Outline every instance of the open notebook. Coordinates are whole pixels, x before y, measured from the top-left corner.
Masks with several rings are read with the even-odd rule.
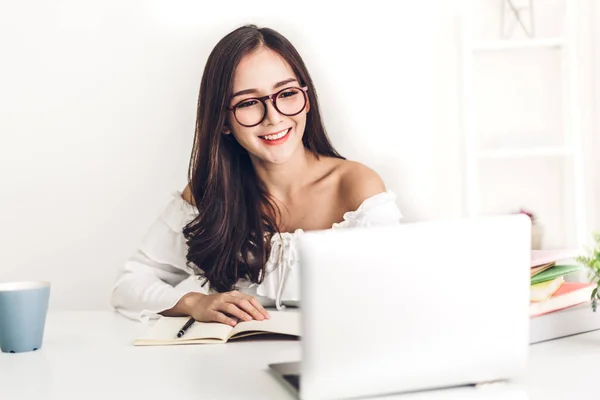
[[[240,322],[234,327],[225,324],[215,323],[195,322],[181,338],[177,338],[177,333],[186,322],[189,317],[161,317],[143,334],[133,342],[135,346],[192,344],[203,344],[226,343],[227,341],[254,335],[267,334],[274,334],[299,337],[301,333],[300,328],[300,316],[299,311],[269,311],[270,320]]]

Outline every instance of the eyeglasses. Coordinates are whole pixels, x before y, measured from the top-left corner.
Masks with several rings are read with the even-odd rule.
[[[295,87],[289,87],[281,90],[273,94],[261,97],[244,99],[233,106],[227,108],[227,110],[232,111],[238,123],[245,127],[252,127],[258,125],[265,119],[267,112],[266,100],[271,99],[276,110],[281,114],[287,116],[293,116],[298,114],[305,108],[307,100],[306,93],[308,89],[306,86],[301,88]]]

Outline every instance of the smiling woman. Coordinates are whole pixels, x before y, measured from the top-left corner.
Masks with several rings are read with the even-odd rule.
[[[251,25],[236,29],[221,40],[210,54],[201,80],[194,145],[190,162],[188,185],[182,193],[177,192],[128,262],[113,289],[112,305],[125,316],[146,318],[159,315],[191,316],[200,321],[216,321],[232,325],[238,321],[269,318],[264,306],[275,305],[278,309],[299,303],[299,275],[295,239],[306,230],[345,228],[399,223],[401,216],[395,202],[395,194],[387,190],[377,173],[361,164],[346,160],[336,152],[329,140],[322,122],[315,88],[304,62],[292,44],[276,31]]]

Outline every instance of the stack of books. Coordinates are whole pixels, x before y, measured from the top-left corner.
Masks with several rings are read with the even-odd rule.
[[[591,294],[596,285],[588,282],[571,282],[566,279],[573,274],[581,271],[581,266],[572,261],[577,255],[574,251],[552,251],[536,250],[532,252],[530,299],[530,343],[534,343],[585,332],[600,329],[600,313],[593,313],[591,306]]]

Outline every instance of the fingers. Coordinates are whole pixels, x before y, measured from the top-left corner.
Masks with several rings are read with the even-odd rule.
[[[261,320],[270,318],[270,316],[266,309],[263,307],[257,299],[249,295],[244,294],[237,291],[233,291],[229,293],[235,298],[247,300],[248,303],[239,301],[235,303],[242,308],[251,315],[252,315],[254,319]]]
[[[244,298],[232,298],[231,301],[235,303],[237,307],[243,310],[247,313],[252,316],[252,318],[256,320],[261,321],[265,319],[264,315],[255,308],[248,299]]]
[[[213,311],[212,315],[210,315],[210,319],[217,322],[229,325],[233,327],[235,327],[237,323],[235,320],[218,311]]]
[[[256,298],[249,296],[250,298],[249,300],[251,304],[252,305],[267,319],[271,318],[270,317],[269,313],[267,311],[260,303]]]
[[[253,317],[239,308],[236,304],[230,303],[226,303],[218,310],[228,314],[243,321],[249,321],[253,319]]]
[[[208,322],[213,321],[218,322],[232,326],[236,326],[239,321],[247,321],[256,320],[260,321],[271,318],[268,313],[257,299],[249,295],[235,291],[208,295],[203,295],[202,302],[197,302],[197,311],[194,315],[195,320]]]

